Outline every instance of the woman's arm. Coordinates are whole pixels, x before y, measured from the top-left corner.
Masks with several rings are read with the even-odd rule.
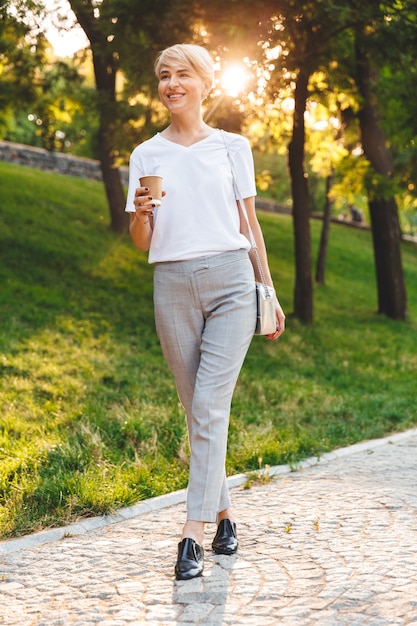
[[[150,219],[148,218],[145,220],[137,215],[137,214],[131,214],[129,227],[129,231],[131,239],[134,245],[140,250],[145,252],[149,250],[151,240],[152,236],[152,229],[150,223]]]
[[[273,283],[269,267],[266,248],[262,231],[255,210],[255,197],[244,198],[250,228],[252,232],[257,248],[260,261],[265,278],[266,283],[273,287]],[[276,296],[275,306],[277,325],[277,329],[275,333],[266,336],[267,339],[276,340],[285,331],[285,315],[279,302]],[[241,232],[249,239],[249,233],[246,219],[239,206]],[[261,279],[253,250],[249,253],[254,269],[255,277],[258,282],[261,282]]]

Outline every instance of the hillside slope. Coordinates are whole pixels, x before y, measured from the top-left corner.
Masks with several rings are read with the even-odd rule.
[[[97,514],[187,485],[188,448],[183,411],[178,402],[172,378],[164,362],[154,328],[152,300],[152,270],[145,255],[134,248],[127,236],[116,236],[108,229],[108,213],[101,183],[50,174],[0,162],[1,197],[0,202],[0,536],[13,536],[57,524],[63,524],[81,516]],[[293,286],[292,222],[288,215],[260,214],[279,297],[288,315],[287,331],[276,345],[255,336],[238,383],[231,414],[228,462],[228,473],[252,470],[270,464],[289,463],[351,443],[405,429],[417,423],[416,381],[417,359],[417,247],[404,243],[403,251],[411,318],[405,323],[396,323],[375,314],[376,296],[370,233],[333,225],[331,229],[325,287],[315,288],[315,325],[304,328],[290,316]],[[312,223],[313,249],[317,249],[320,222]]]

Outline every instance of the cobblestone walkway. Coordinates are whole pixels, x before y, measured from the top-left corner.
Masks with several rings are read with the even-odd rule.
[[[208,526],[205,544],[206,554],[204,577],[195,580],[176,582],[173,576],[177,539],[184,517],[184,502],[168,506],[73,536],[68,531],[62,539],[36,545],[37,536],[27,539],[23,547],[20,541],[0,543],[0,624],[10,626],[104,625],[109,626],[148,624],[154,626],[219,625],[250,626],[385,626],[417,624],[417,430],[389,439],[353,447],[321,461],[247,490],[237,487],[232,489],[240,541],[239,553],[232,557],[212,555],[210,547],[215,525]]]

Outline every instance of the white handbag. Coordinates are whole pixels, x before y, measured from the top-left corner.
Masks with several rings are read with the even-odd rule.
[[[263,335],[273,334],[277,329],[274,297],[275,293],[274,288],[263,283],[255,282],[257,302],[257,314],[256,325],[254,334]]]

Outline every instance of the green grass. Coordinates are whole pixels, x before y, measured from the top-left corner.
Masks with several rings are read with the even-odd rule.
[[[162,357],[154,326],[152,299],[152,272],[145,255],[135,249],[127,236],[117,236],[108,229],[108,214],[102,186],[95,182],[61,176],[1,163],[0,242],[0,537],[16,536],[49,526],[65,524],[82,516],[105,513],[124,505],[187,486],[188,450],[184,416],[176,395],[175,386]],[[411,318],[405,323],[397,323],[375,314],[376,296],[370,233],[332,224],[325,287],[315,288],[315,325],[305,328],[289,315],[286,333],[276,345],[255,336],[237,386],[231,416],[228,462],[229,474],[273,464],[289,463],[345,445],[413,427],[417,422],[416,395],[417,349],[417,247],[405,243],[403,253]],[[293,286],[292,222],[286,215],[260,215],[281,302],[288,313],[291,309]],[[311,223],[315,250],[318,242],[320,222]]]

